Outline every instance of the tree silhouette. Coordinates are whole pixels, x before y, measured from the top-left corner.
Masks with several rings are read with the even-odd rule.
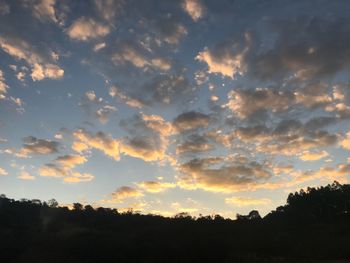
[[[60,207],[54,198],[44,203],[36,199],[32,200],[26,199],[14,200],[0,194],[0,262],[19,263],[36,263],[117,262],[126,263],[131,262],[168,263],[213,262],[281,262],[333,262],[338,259],[348,263],[350,259],[350,185],[344,185],[334,182],[333,184],[317,188],[309,188],[289,195],[286,204],[278,207],[262,219],[258,211],[253,209],[248,215],[237,215],[237,220],[226,219],[218,215],[201,215],[195,218],[186,213],[180,213],[171,218],[152,215],[143,215],[134,211],[122,213],[110,208],[96,208],[78,203],[74,203],[74,209],[70,210],[66,207]]]

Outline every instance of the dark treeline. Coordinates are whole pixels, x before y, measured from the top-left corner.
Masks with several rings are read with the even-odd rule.
[[[76,203],[73,210],[59,206],[55,200],[44,202],[37,200],[12,200],[1,194],[0,199],[0,262],[72,263],[87,262],[141,262],[158,263],[177,262],[181,263],[194,262],[350,262],[350,185],[344,185],[334,182],[333,184],[318,188],[309,188],[289,195],[286,205],[279,207],[263,218],[255,210],[246,215],[237,215],[237,220],[224,219],[220,216],[202,216],[194,218],[185,213],[178,214],[173,219],[154,215],[143,215],[131,212],[119,214],[116,209],[102,208],[94,208]]]

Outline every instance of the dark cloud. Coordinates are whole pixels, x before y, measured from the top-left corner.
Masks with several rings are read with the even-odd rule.
[[[169,14],[164,17],[162,17],[156,21],[155,25],[158,32],[159,32],[159,36],[161,40],[169,44],[175,45],[179,44],[179,43],[183,37],[187,35],[187,29],[178,19],[172,15]]]
[[[202,127],[204,127],[208,125],[210,121],[210,116],[199,112],[193,111],[188,111],[190,112],[185,112],[179,115],[174,119],[173,124],[176,129],[181,132],[196,129]]]
[[[142,159],[145,161],[162,161],[168,159],[167,149],[169,144],[169,136],[173,135],[174,131],[170,123],[164,120],[161,116],[155,115],[150,115],[140,114],[131,119],[121,121],[120,125],[130,134],[122,140],[120,148],[121,153],[130,156]]]
[[[148,104],[153,104],[170,105],[176,103],[183,103],[188,102],[192,99],[197,87],[185,76],[181,74],[179,75],[171,75],[168,74],[156,76],[150,81],[146,83],[142,86],[143,94]]]
[[[50,154],[59,152],[59,146],[60,146],[59,142],[42,139],[39,139],[35,137],[31,136],[27,137],[26,137],[22,140],[24,140],[23,146],[21,151],[25,152],[28,154]]]
[[[233,90],[228,93],[228,102],[227,107],[233,111],[238,117],[243,119],[249,117],[257,112],[268,110],[275,112],[279,112],[288,110],[291,105],[295,102],[295,95],[290,91],[281,91],[277,89],[271,88],[258,88],[254,89],[237,89]]]
[[[233,160],[221,158],[205,158],[201,159],[194,159],[180,166],[180,171],[185,174],[180,180],[179,185],[188,189],[194,189],[198,188],[210,191],[219,192],[229,192],[252,188],[256,185],[265,183],[271,179],[272,174],[267,167],[262,164],[244,159],[235,159]]]
[[[268,29],[272,34],[276,34],[274,43],[269,49],[255,56],[248,62],[250,70],[251,76],[272,80],[289,76],[294,76],[301,80],[307,80],[334,75],[338,72],[349,67],[350,57],[350,49],[348,44],[350,41],[350,34],[349,18],[346,16],[338,16],[334,15],[289,18],[281,19],[271,19],[267,21]]]
[[[204,136],[203,136],[196,134],[192,134],[183,142],[176,147],[176,152],[179,154],[190,153],[194,153],[207,152],[214,149],[215,148],[213,144]]]

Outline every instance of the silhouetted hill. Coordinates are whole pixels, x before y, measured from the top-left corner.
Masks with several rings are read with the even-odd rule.
[[[312,188],[289,195],[286,205],[279,207],[262,219],[255,209],[247,215],[238,215],[236,220],[225,219],[218,215],[193,218],[183,212],[172,218],[166,218],[159,216],[130,213],[118,213],[117,209],[84,207],[76,202],[73,210],[59,206],[55,200],[44,202],[37,200],[15,200],[0,196],[0,262],[25,262],[50,263],[63,262],[68,263],[87,262],[163,262],[277,262],[350,262],[350,185],[344,185],[334,182],[333,184],[318,188]]]

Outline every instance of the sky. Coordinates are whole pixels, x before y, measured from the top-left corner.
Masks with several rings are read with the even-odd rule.
[[[285,202],[290,192],[334,182],[347,183],[350,178],[350,85],[349,81],[350,59],[350,6],[349,1],[193,0],[0,0],[0,192],[9,197],[48,200],[54,197],[62,206],[77,202],[99,206],[171,216],[184,211],[194,216],[217,214],[232,218],[256,209],[263,215]]]

